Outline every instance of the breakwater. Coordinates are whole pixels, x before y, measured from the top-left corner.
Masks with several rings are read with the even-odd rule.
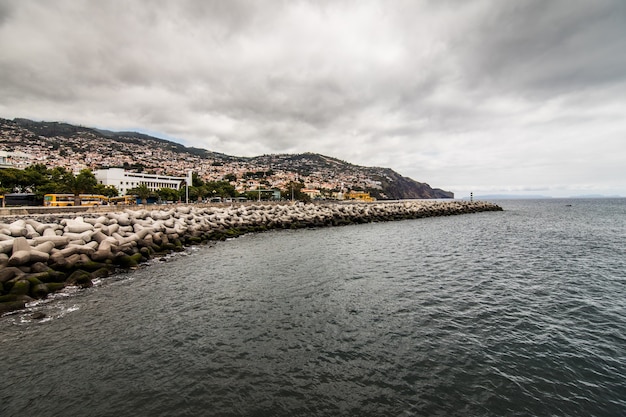
[[[259,204],[218,207],[179,206],[171,208],[143,208],[103,214],[82,214],[78,216],[65,213],[57,215],[31,216],[0,224],[0,313],[24,308],[28,302],[42,298],[67,286],[91,287],[93,279],[109,275],[117,268],[133,268],[155,256],[181,250],[187,245],[199,244],[213,240],[221,240],[247,233],[275,229],[337,226],[342,225],[503,210],[492,203],[456,201],[447,202],[427,201],[332,204]]]

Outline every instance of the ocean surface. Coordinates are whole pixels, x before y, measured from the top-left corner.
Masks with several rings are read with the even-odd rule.
[[[0,317],[0,416],[19,416],[622,416],[626,415],[626,199],[589,200],[496,200],[506,211],[318,229],[274,231],[196,247],[132,271],[100,280],[93,289],[68,290],[23,312]],[[43,321],[30,318],[35,311],[47,314]]]

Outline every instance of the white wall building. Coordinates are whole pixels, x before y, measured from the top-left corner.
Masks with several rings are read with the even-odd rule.
[[[14,168],[23,169],[31,165],[34,158],[32,155],[21,152],[14,152],[0,151],[0,168]]]
[[[170,188],[178,190],[191,178],[191,170],[187,177],[177,177],[162,175],[151,174],[132,172],[126,171],[120,168],[111,168],[107,169],[95,170],[94,174],[98,182],[106,186],[115,186],[121,195],[127,194],[128,190],[144,185],[152,191],[156,191],[162,188]]]

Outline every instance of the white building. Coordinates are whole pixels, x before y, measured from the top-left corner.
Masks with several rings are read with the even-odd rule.
[[[31,165],[34,158],[32,155],[21,152],[14,152],[0,151],[0,168],[14,168],[23,169]]]
[[[177,177],[162,175],[151,174],[132,172],[126,171],[120,168],[110,168],[108,169],[95,170],[94,174],[98,182],[106,186],[115,186],[121,195],[127,194],[128,190],[144,185],[152,191],[156,191],[162,188],[170,188],[178,190],[188,181],[191,186],[191,170],[187,177]]]

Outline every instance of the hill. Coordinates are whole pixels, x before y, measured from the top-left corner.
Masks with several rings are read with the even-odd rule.
[[[358,166],[332,157],[312,153],[294,154],[276,154],[253,157],[237,157],[200,148],[186,147],[178,143],[135,132],[117,132],[56,122],[41,122],[24,119],[0,119],[0,150],[12,152],[19,151],[32,155],[38,163],[43,163],[49,167],[62,166],[71,169],[86,167],[92,169],[115,167],[180,176],[191,169],[206,181],[213,181],[227,179],[241,187],[248,186],[252,188],[260,186],[277,187],[294,180],[303,181],[307,187],[331,191],[359,190],[369,192],[377,199],[454,198],[453,193],[439,189],[403,176],[388,168]]]

